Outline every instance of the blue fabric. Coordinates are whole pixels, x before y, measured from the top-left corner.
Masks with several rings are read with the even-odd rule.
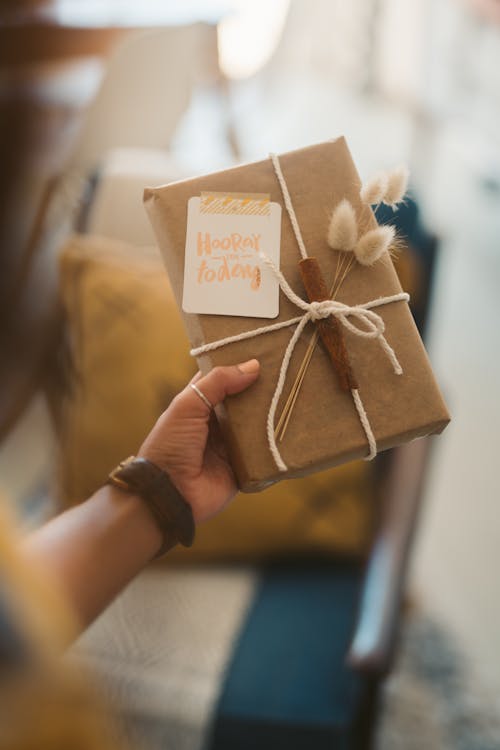
[[[416,323],[421,335],[424,336],[428,313],[429,301],[437,250],[437,239],[425,229],[421,221],[417,202],[411,198],[407,197],[404,203],[399,206],[396,211],[383,204],[377,207],[375,214],[378,222],[382,224],[391,224],[395,226],[399,235],[409,242],[409,250],[415,254],[418,259],[423,272],[423,287],[419,300],[410,300],[410,306]]]
[[[358,677],[345,665],[345,658],[352,635],[361,580],[361,573],[356,567],[324,562],[317,566],[272,568],[264,572],[261,583],[235,649],[220,698],[211,747],[217,750],[231,746],[235,750],[246,747],[280,747],[283,739],[283,747],[322,747],[321,736],[328,747],[344,747],[343,743],[331,745],[332,736],[344,737],[350,730],[357,712],[360,687]]]

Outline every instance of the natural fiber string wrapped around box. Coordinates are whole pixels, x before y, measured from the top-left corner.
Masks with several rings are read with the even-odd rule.
[[[299,297],[291,288],[281,272],[264,253],[260,253],[261,258],[270,268],[278,280],[281,289],[290,301],[303,311],[302,315],[288,320],[244,332],[202,345],[191,350],[191,356],[198,356],[230,344],[241,341],[297,324],[296,328],[284,353],[276,386],[268,412],[266,430],[269,447],[277,468],[283,472],[287,471],[287,467],[277,447],[274,425],[277,407],[282,394],[291,358],[296,345],[307,323],[311,321],[315,322],[328,319],[332,317],[343,327],[359,337],[367,339],[377,339],[392,365],[395,374],[401,375],[403,371],[394,351],[388,343],[384,335],[385,325],[381,316],[374,312],[373,308],[401,301],[409,301],[409,295],[403,292],[357,305],[349,306],[332,299],[306,301]],[[283,196],[284,201],[303,262],[312,260],[308,256],[286,182],[277,155],[271,154],[271,159]],[[372,460],[377,454],[376,441],[365,409],[357,387],[350,387],[350,392],[368,443],[369,452],[365,459]],[[354,317],[363,327],[359,327],[348,319]]]

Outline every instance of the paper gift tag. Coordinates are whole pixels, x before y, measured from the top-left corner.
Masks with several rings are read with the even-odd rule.
[[[279,284],[274,275],[258,255],[262,250],[279,269],[280,254],[281,205],[271,202],[267,195],[245,195],[234,193],[202,193],[201,197],[189,198],[186,240],[183,297],[182,307],[185,312],[269,318],[275,318],[279,312]]]

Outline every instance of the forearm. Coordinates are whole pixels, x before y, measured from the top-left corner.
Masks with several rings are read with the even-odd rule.
[[[84,629],[158,552],[164,542],[161,519],[158,525],[143,498],[108,485],[84,503],[54,519],[31,536],[25,543],[25,551],[32,565],[46,570],[60,588]],[[201,398],[189,385],[174,399],[168,409],[163,413],[142,445],[138,455],[166,473],[189,506],[196,524],[206,520],[219,512],[236,495],[237,488],[220,435],[211,419],[212,407],[222,402],[226,396],[239,393],[255,381],[259,373],[259,363],[254,359],[239,365],[215,368],[203,378],[200,373],[192,380],[203,393]],[[192,529],[185,527],[176,538],[189,545]],[[211,429],[211,440],[207,441]]]
[[[97,491],[89,500],[57,517],[29,537],[25,544],[25,551],[32,564],[46,570],[60,587],[83,629],[98,616],[113,599],[156,554],[162,542],[162,536],[145,503],[140,497],[130,495],[108,485]]]

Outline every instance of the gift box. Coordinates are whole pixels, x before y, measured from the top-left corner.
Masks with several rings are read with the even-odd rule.
[[[244,257],[253,261],[238,266],[249,271],[247,282],[256,286],[270,274],[279,279],[279,308],[277,317],[251,317],[252,311],[234,314],[183,312],[183,317],[200,370],[205,373],[215,366],[233,364],[256,356],[262,365],[259,380],[244,393],[226,398],[216,411],[241,491],[255,492],[280,479],[301,476],[369,455],[428,434],[441,432],[450,419],[388,252],[373,267],[354,263],[343,280],[333,308],[310,305],[297,230],[308,258],[315,258],[327,287],[338,274],[340,255],[328,245],[327,234],[332,208],[345,198],[352,203],[360,233],[378,226],[370,208],[359,199],[361,184],[344,138],[331,141],[201,177],[145,190],[144,199],[180,309],[194,307],[183,294],[190,199],[203,197],[229,213],[237,200],[246,206],[281,207],[281,217],[272,219],[279,222],[279,270],[256,241],[249,240]],[[275,427],[318,324],[328,327],[333,320],[330,335],[341,338],[340,356],[348,352],[347,385],[332,366],[332,356],[321,339],[315,347],[282,440],[275,436]],[[227,264],[214,280],[222,300],[231,282]],[[208,235],[198,233],[198,253],[202,256]],[[240,250],[243,233],[229,252]],[[205,281],[200,263],[198,277],[200,284]],[[203,349],[215,342],[215,349]]]

